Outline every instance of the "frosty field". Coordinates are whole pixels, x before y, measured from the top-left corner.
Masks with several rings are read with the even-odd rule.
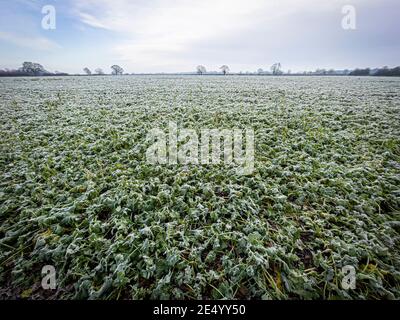
[[[201,76],[101,76],[91,77],[0,78],[0,298],[118,299],[400,299],[400,79],[343,77]],[[255,135],[254,171],[248,175],[238,175],[235,168],[222,165],[153,165],[146,162],[147,134],[152,128],[166,128],[172,120],[180,128],[200,130],[207,128],[253,128]],[[55,266],[57,286],[55,290],[43,290],[41,268],[46,265]],[[356,289],[343,289],[343,266],[353,266],[356,273]]]

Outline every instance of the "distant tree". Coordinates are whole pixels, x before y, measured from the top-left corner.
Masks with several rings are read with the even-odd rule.
[[[92,73],[90,69],[86,67],[82,70],[84,71],[86,75],[91,75]]]
[[[230,70],[228,66],[226,65],[222,65],[220,68],[223,74],[226,75],[228,73],[229,73]]]
[[[22,65],[21,69],[20,69],[21,71],[29,74],[33,74],[34,71],[33,64],[32,62],[24,62]]]
[[[98,75],[104,75],[104,71],[100,68],[96,68],[98,69],[95,69],[95,73]]]
[[[385,68],[378,69],[374,74],[374,76],[400,76],[400,67],[396,67],[392,69],[388,68],[389,67],[383,67]]]
[[[35,75],[39,75],[43,74],[47,72],[41,64],[37,63],[33,63],[33,67]]]
[[[320,75],[326,75],[327,73],[328,72],[324,69],[316,69],[315,74]]]
[[[265,71],[261,68],[260,67],[257,71],[258,74],[263,74],[264,72]]]
[[[391,76],[400,76],[400,66],[396,67],[392,69],[391,70],[392,73]]]
[[[273,75],[278,75],[282,74],[281,67],[281,63],[274,63],[271,67],[271,71]]]
[[[354,76],[366,76],[370,75],[370,69],[368,68],[364,69],[356,69],[350,72],[349,75]]]
[[[32,75],[42,75],[46,73],[48,73],[47,72],[41,64],[37,63],[28,62],[24,62],[21,67],[20,70],[25,73]]]
[[[202,65],[198,65],[200,66],[197,66],[196,70],[199,75],[205,74],[207,72],[205,67]]]
[[[114,75],[122,75],[124,73],[124,69],[117,65],[112,65],[114,66],[111,66],[113,76]]]
[[[327,74],[332,75],[334,75],[336,73],[334,69],[329,69],[327,73]]]

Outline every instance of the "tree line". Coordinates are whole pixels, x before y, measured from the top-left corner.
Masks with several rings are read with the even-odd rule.
[[[275,76],[284,75],[338,75],[361,76],[400,76],[400,66],[393,68],[386,67],[371,69],[370,68],[350,70],[318,69],[314,72],[308,71],[293,73],[290,70],[283,72],[281,63],[277,62],[270,67],[270,71],[265,71],[260,68],[255,72],[245,72],[233,73],[239,75],[277,75]],[[16,69],[8,69],[0,70],[0,76],[66,76],[70,74],[59,71],[51,72],[47,71],[41,64],[32,62],[24,62],[20,68]],[[212,75],[219,74],[226,75],[230,73],[230,69],[228,65],[223,65],[219,68],[221,72],[214,71],[208,72],[205,66],[199,64],[196,68],[195,73],[199,75],[205,75],[207,74]],[[88,76],[95,75],[103,75],[107,74],[101,68],[97,68],[92,72],[89,68],[85,67],[83,70],[84,74]],[[118,65],[113,65],[110,67],[111,71],[111,75],[124,75],[124,69]],[[186,73],[177,73],[181,75]]]
[[[271,66],[271,71],[273,75],[280,75],[284,73],[281,70],[281,65],[280,63],[276,63]],[[207,71],[204,65],[198,65],[196,68],[196,73],[200,75],[208,74],[207,73]],[[219,69],[220,69],[222,74],[225,75],[229,73],[230,72],[230,68],[226,65],[222,65]],[[258,73],[261,74],[265,73],[264,72],[262,69],[258,69]],[[215,72],[211,72],[211,74],[215,74]]]
[[[61,72],[56,71],[52,72],[47,71],[40,63],[30,62],[23,62],[21,67],[17,69],[8,69],[0,70],[0,76],[66,76],[70,74]],[[112,75],[121,75],[124,73],[124,69],[117,65],[110,66]],[[94,70],[94,75],[105,75],[105,73],[100,67]],[[83,70],[86,75],[92,75],[92,73],[90,69],[86,67]]]
[[[349,73],[349,75],[354,76],[400,76],[400,66],[394,68],[390,68],[386,66],[382,68],[372,69],[368,68],[364,69],[356,69]]]
[[[95,69],[93,74],[92,72],[89,68],[85,67],[83,70],[86,75],[105,75],[105,72],[100,68]],[[111,72],[112,75],[123,75],[124,73],[124,69],[121,67],[117,65],[114,65],[110,67],[112,71]]]
[[[0,70],[0,76],[41,76],[68,75],[67,73],[59,72],[58,71],[52,72],[47,71],[42,65],[38,63],[28,62],[24,62],[20,68],[18,69],[8,69]]]

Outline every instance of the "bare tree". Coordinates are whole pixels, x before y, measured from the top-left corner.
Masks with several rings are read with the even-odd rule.
[[[122,75],[124,72],[123,68],[121,68],[121,67],[117,65],[112,65],[114,66],[111,66],[113,76],[114,75]]]
[[[82,70],[84,71],[86,75],[91,75],[92,73],[90,69],[86,67]]]
[[[226,75],[228,73],[229,73],[230,70],[228,66],[226,65],[222,65],[220,68],[223,74]]]
[[[201,65],[198,65],[196,69],[198,74],[201,75],[206,73],[207,72],[205,67]]]
[[[104,75],[104,71],[100,68],[96,68],[98,69],[95,69],[95,73],[98,75]]]
[[[263,74],[264,72],[265,71],[261,68],[260,67],[257,71],[258,74]]]
[[[281,63],[276,63],[271,66],[271,71],[273,75],[278,75],[282,74],[281,67]]]

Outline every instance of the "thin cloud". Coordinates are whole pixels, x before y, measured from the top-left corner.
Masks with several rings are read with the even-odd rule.
[[[0,39],[21,47],[26,48],[37,50],[48,51],[62,48],[61,46],[54,42],[44,37],[40,36],[25,36],[14,33],[0,31]]]
[[[82,22],[92,27],[97,28],[106,29],[110,29],[109,27],[104,24],[95,17],[87,13],[82,12],[78,12],[79,16]]]
[[[117,32],[122,38],[119,44],[115,45],[111,51],[117,55],[117,59],[132,64],[148,65],[152,67],[168,66],[174,68],[179,68],[186,64],[191,64],[193,59],[183,56],[191,54],[190,50],[196,43],[211,39],[223,39],[240,30],[254,24],[254,19],[264,19],[261,14],[269,8],[274,9],[272,5],[263,0],[251,0],[246,2],[239,0],[218,0],[188,1],[176,0],[164,1],[156,0],[144,2],[119,0],[111,2],[102,0],[95,1],[91,0],[76,0],[74,9],[81,22],[92,27],[106,29]]]

